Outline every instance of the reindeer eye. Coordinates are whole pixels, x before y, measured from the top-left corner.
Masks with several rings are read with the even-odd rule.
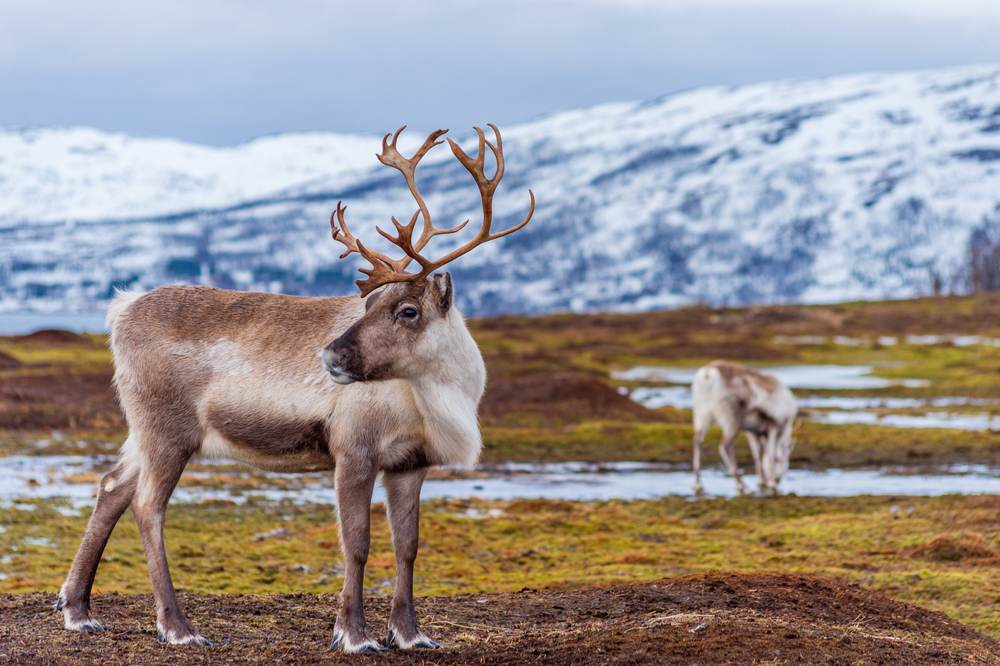
[[[416,309],[411,307],[407,307],[400,312],[400,316],[406,318],[411,319],[416,317],[418,313]]]

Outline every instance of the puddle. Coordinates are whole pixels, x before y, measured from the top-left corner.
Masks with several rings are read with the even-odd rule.
[[[784,367],[760,368],[773,375],[789,388],[796,389],[875,389],[896,386],[911,388],[925,387],[930,385],[930,381],[915,379],[889,379],[871,376],[872,366],[805,365]],[[690,385],[697,368],[668,368],[645,366],[638,366],[625,371],[611,372],[611,378],[616,380],[653,382]]]
[[[635,463],[603,464],[565,463],[542,465],[510,464],[481,470],[477,478],[426,481],[422,489],[421,499],[474,497],[502,500],[533,498],[573,500],[650,499],[668,495],[690,495],[693,479],[691,472],[674,465]],[[935,469],[931,474],[916,473],[914,468],[851,471],[839,470],[822,471],[790,470],[780,484],[784,492],[815,496],[851,496],[861,494],[920,495],[1000,493],[1000,470],[967,465]],[[0,510],[35,509],[30,500],[64,497],[74,510],[94,504],[95,483],[73,483],[77,476],[108,464],[108,456],[62,456],[40,457],[14,456],[0,459]],[[250,496],[277,502],[335,504],[336,497],[331,474],[294,475],[268,474],[267,478],[277,480],[300,480],[308,476],[310,483],[260,488],[245,492],[226,488],[184,487],[175,490],[171,503],[195,503],[210,500],[227,500],[242,504]],[[702,483],[709,495],[734,497],[734,482],[720,469],[705,469],[702,474]],[[384,490],[378,484],[372,501],[384,502]],[[753,474],[745,476],[746,485],[755,486]]]
[[[983,406],[1000,404],[1000,400],[962,397],[913,398],[878,398],[829,396],[817,397],[811,397],[797,398],[798,405],[805,408],[854,410],[863,409],[901,409],[931,407],[935,408],[957,406]]]
[[[832,411],[813,415],[810,420],[831,424],[862,424],[906,428],[947,428],[978,431],[1000,431],[1000,417],[987,414],[969,414],[929,413],[925,415],[903,415],[897,414],[879,415],[873,412],[857,411]]]
[[[849,412],[866,409],[910,409],[973,406],[981,407],[1000,404],[1000,400],[985,398],[946,397],[942,398],[856,398],[841,396],[814,396],[800,397],[796,396],[795,401],[801,409],[823,409],[840,410]],[[624,393],[640,404],[651,409],[657,409],[661,407],[675,407],[679,409],[691,409],[694,405],[694,400],[691,396],[691,389],[685,386],[662,386],[652,387],[642,386],[631,391],[625,390]],[[946,415],[936,414],[935,418],[939,421],[943,418],[950,423],[961,423],[960,417],[967,415],[954,414]],[[969,424],[977,423],[983,419],[990,420],[995,418],[987,414],[975,414]],[[897,427],[953,428],[964,428],[961,425],[927,426],[901,425]],[[873,421],[830,420],[825,423],[868,423]],[[965,428],[963,429],[992,429],[996,428]],[[818,416],[813,420],[821,420]]]
[[[787,336],[779,335],[772,338],[773,344],[812,345],[832,344],[846,346],[864,346],[869,347],[876,343],[882,346],[892,346],[900,344],[900,338],[892,336],[883,336],[875,339],[835,336],[831,338],[823,336]],[[1000,346],[1000,339],[973,335],[945,335],[909,335],[902,339],[902,343],[914,345],[927,345],[950,344],[957,347],[965,347],[978,345],[985,346]]]

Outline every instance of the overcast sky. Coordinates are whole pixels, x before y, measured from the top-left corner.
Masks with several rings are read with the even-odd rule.
[[[1000,61],[1000,0],[463,0],[285,0],[0,0],[0,126],[85,125],[143,135],[169,136],[224,146],[269,133],[304,130],[383,133],[405,123],[421,131],[445,126],[460,131],[489,121],[504,127],[550,112],[610,101],[649,99],[690,87],[824,76],[865,71],[906,70]]]

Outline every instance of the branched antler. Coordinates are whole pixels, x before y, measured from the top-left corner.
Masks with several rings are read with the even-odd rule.
[[[449,229],[434,229],[429,211],[415,184],[414,172],[418,163],[429,150],[442,142],[437,140],[448,130],[438,130],[431,133],[412,158],[404,158],[396,148],[397,139],[405,126],[383,138],[382,153],[376,156],[382,163],[400,171],[419,207],[408,224],[401,224],[394,217],[390,218],[397,232],[395,237],[377,227],[379,233],[402,250],[407,255],[397,261],[368,249],[349,232],[344,220],[344,209],[339,202],[331,218],[332,237],[347,247],[341,259],[356,251],[372,264],[372,269],[358,269],[369,278],[356,281],[364,297],[379,287],[392,282],[413,282],[419,285],[432,272],[486,242],[500,238],[521,229],[531,220],[535,205],[533,192],[529,190],[531,204],[527,216],[521,223],[502,232],[491,233],[493,195],[505,171],[501,136],[496,126],[489,124],[496,136],[496,146],[486,140],[483,130],[475,126],[480,141],[476,158],[471,158],[449,137],[448,142],[456,157],[475,179],[481,195],[483,211],[483,225],[478,234],[468,243],[437,260],[432,261],[419,254],[435,235],[456,233],[465,227],[468,221]],[[487,145],[492,152],[498,165],[492,179],[485,176],[485,149]],[[420,236],[415,243],[413,237],[417,218],[422,216],[424,222]],[[403,272],[413,259],[422,267],[418,273],[412,274]]]

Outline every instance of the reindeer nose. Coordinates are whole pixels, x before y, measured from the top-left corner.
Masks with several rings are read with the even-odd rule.
[[[321,351],[320,356],[325,370],[330,373],[334,381],[341,384],[349,384],[362,379],[360,359],[351,346],[340,344],[335,341]]]

